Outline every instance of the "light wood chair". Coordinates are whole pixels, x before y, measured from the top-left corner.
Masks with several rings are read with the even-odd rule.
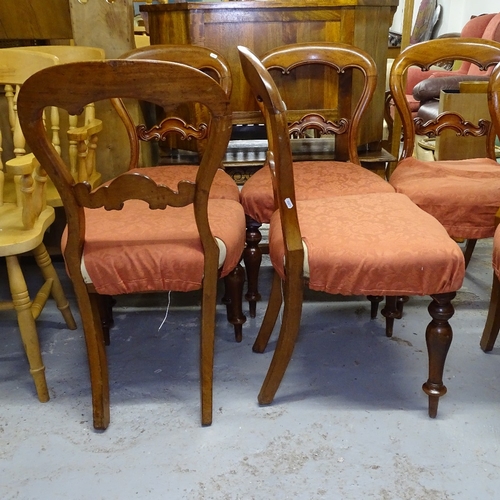
[[[103,298],[130,293],[202,290],[200,346],[201,418],[202,425],[210,425],[212,418],[212,388],[217,281],[221,276],[230,281],[234,270],[238,267],[244,245],[245,227],[244,213],[239,201],[212,197],[212,182],[221,164],[230,137],[232,115],[228,95],[215,80],[198,70],[183,64],[148,60],[109,60],[54,66],[32,76],[21,88],[19,100],[19,117],[28,142],[33,152],[44,166],[61,195],[68,221],[67,236],[63,252],[69,275],[73,282],[85,333],[92,391],[94,428],[105,429],[110,420],[108,371],[102,325]],[[173,112],[181,103],[199,102],[210,112],[210,122],[199,124],[198,130],[207,135],[207,147],[194,176],[186,180],[184,173],[163,169],[161,182],[143,174],[145,170],[124,164],[123,174],[93,190],[89,183],[76,182],[44,132],[43,109],[52,105],[74,114],[90,102],[125,98],[147,101]],[[174,114],[163,121],[163,129],[184,134],[190,132]],[[242,320],[234,322],[236,333],[241,330]],[[236,303],[239,298],[232,294],[231,301]]]
[[[3,87],[4,100],[0,103],[2,110],[0,114],[4,117],[0,131],[0,160],[4,163],[12,158],[22,156],[27,153],[25,139],[18,120],[17,107],[18,92],[25,80],[38,71],[47,67],[56,65],[60,62],[57,57],[53,55],[15,49],[0,49],[0,83]],[[16,193],[15,184],[11,175],[7,173],[3,187],[3,197],[6,202],[15,202],[19,197],[19,193]]]
[[[69,115],[53,107],[46,114],[46,128],[56,149],[68,164],[72,175],[82,181],[87,180],[94,187],[101,183],[101,173],[97,171],[94,160],[97,153],[97,142],[93,146],[93,156],[83,158],[78,148],[80,128],[96,120],[95,103],[89,103],[85,108],[85,113],[80,117],[76,115]],[[105,60],[105,51],[98,47],[67,45],[41,45],[20,47],[15,50],[21,50],[43,54],[47,54],[57,57],[59,65],[73,62],[97,60]],[[50,178],[47,183],[47,204],[56,207],[62,206],[62,201]]]
[[[443,377],[445,359],[453,337],[449,320],[454,312],[451,301],[462,284],[465,272],[464,257],[459,247],[433,217],[421,210],[405,196],[397,193],[371,193],[300,200],[295,195],[294,173],[286,106],[270,74],[258,59],[246,48],[238,46],[243,72],[264,114],[269,144],[268,159],[273,177],[277,210],[271,217],[269,236],[270,258],[275,271],[268,307],[254,346],[254,352],[264,352],[278,318],[282,302],[284,307],[276,349],[258,398],[260,404],[271,404],[292,356],[300,326],[304,283],[314,290],[343,295],[374,295],[387,297],[386,305],[382,312],[386,318],[386,335],[392,336],[394,318],[398,317],[397,297],[403,295],[431,295],[432,299],[428,309],[432,319],[425,331],[429,358],[429,376],[422,388],[428,396],[428,412],[430,417],[436,417],[440,397],[446,393]]]
[[[28,155],[13,159],[7,162],[6,167],[7,172],[14,176],[19,187],[17,203],[0,200],[0,256],[6,259],[8,279],[12,300],[0,302],[0,310],[8,310],[15,309],[20,332],[39,400],[44,403],[50,399],[45,377],[45,369],[42,359],[35,321],[40,315],[49,297],[53,296],[69,329],[77,329],[60,281],[42,241],[46,230],[54,220],[54,208],[45,204],[45,192],[46,174],[32,156]],[[26,282],[18,257],[27,252],[32,252],[44,278],[44,283],[32,301]],[[0,168],[0,194],[3,190],[3,172]]]

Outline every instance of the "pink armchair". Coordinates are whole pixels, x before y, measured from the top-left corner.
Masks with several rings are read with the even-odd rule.
[[[406,92],[406,96],[413,114],[415,116],[424,101],[418,91],[425,95],[428,96],[428,92],[424,92],[427,85],[421,83],[428,79],[444,77],[454,77],[452,81],[443,81],[441,85],[445,90],[452,90],[449,86],[455,85],[458,89],[458,81],[457,76],[462,75],[467,79],[471,76],[483,76],[486,74],[480,71],[477,67],[468,62],[463,62],[459,69],[454,71],[432,70],[423,71],[416,67],[410,67],[407,75]],[[465,37],[482,38],[490,40],[500,41],[500,13],[485,14],[475,17],[468,21],[462,30],[460,36]],[[429,82],[435,87],[436,82]],[[416,86],[418,92],[413,93]],[[437,90],[437,95],[439,98],[439,90]]]

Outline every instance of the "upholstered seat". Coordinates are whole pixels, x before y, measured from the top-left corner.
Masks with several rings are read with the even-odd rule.
[[[297,201],[297,212],[304,248],[304,274],[310,289],[334,294],[351,295],[425,295],[455,291],[460,288],[462,280],[463,257],[459,248],[448,236],[441,224],[433,217],[421,210],[404,195],[392,193],[376,193]],[[274,267],[285,280],[285,254],[282,227],[278,210],[271,217],[270,232],[270,257]],[[439,242],[439,246],[430,249],[433,242]]]
[[[389,180],[397,191],[408,195],[418,206],[438,219],[453,238],[479,239],[494,236],[494,216],[500,204],[500,165],[494,160],[488,158],[435,162],[424,162],[411,157],[401,161]]]
[[[343,196],[358,193],[395,192],[392,186],[380,177],[365,168],[351,162],[329,161],[301,161],[294,163],[294,177],[297,200],[303,200],[335,196]],[[269,223],[272,215],[276,210],[272,185],[272,175],[268,168],[262,168],[253,175],[243,186],[241,194],[241,202],[245,210],[245,213],[260,223]]]
[[[129,200],[121,211],[107,211],[103,208],[95,210],[86,210],[87,227],[83,257],[83,264],[88,274],[87,283],[92,283],[100,295],[112,295],[169,290],[184,292],[202,288],[204,256],[203,249],[196,226],[192,207],[168,207],[162,211],[151,211],[143,201]],[[239,264],[244,243],[245,216],[241,205],[233,200],[210,199],[208,206],[211,232],[219,243],[219,259],[220,277],[225,277]]]

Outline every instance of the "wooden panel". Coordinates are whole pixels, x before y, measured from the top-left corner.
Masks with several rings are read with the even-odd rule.
[[[68,0],[0,0],[0,39],[71,39],[72,35],[70,15]]]
[[[237,49],[237,45],[244,45],[260,56],[271,49],[282,45],[300,42],[339,41],[352,44],[366,50],[385,71],[389,28],[395,10],[398,4],[398,0],[320,0],[307,2],[292,0],[288,2],[255,2],[185,3],[158,5],[142,5],[140,10],[148,13],[151,43],[187,43],[207,46],[223,54],[227,59],[233,74],[233,88],[232,101],[234,123],[250,123],[256,120],[255,103],[241,71]],[[337,107],[339,102],[348,105],[352,84],[339,87],[339,95],[327,95],[318,84],[320,75],[311,73],[310,83],[292,90],[285,98],[289,102],[294,95],[311,95],[311,106],[320,108]],[[365,143],[379,143],[382,134],[385,77],[379,82],[374,100],[363,126],[361,141]],[[354,81],[354,93],[359,85]],[[290,101],[289,108],[294,106]]]
[[[435,160],[455,160],[473,158],[483,158],[487,156],[486,151],[486,137],[463,137],[457,136],[453,130],[444,130],[436,139]],[[458,113],[466,120],[477,126],[479,119],[490,119],[486,93],[459,93],[445,92],[441,91],[439,107],[439,112],[448,111],[453,111]]]

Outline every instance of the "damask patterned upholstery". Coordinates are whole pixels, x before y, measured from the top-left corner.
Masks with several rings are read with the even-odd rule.
[[[170,290],[183,292],[201,289],[203,279],[204,253],[196,226],[192,207],[168,207],[162,211],[151,211],[145,202],[130,199],[121,211],[106,211],[102,209],[86,210],[87,227],[83,257],[83,263],[92,283],[99,294],[112,295]],[[220,277],[224,277],[238,265],[245,240],[245,218],[242,206],[235,200],[211,199],[209,203],[209,217],[211,230],[215,238],[221,240],[223,247]]]
[[[294,178],[297,200],[303,200],[335,196],[342,196],[359,193],[394,192],[394,188],[379,176],[356,164],[349,162],[325,161],[303,161],[294,163]],[[244,185],[241,192],[241,202],[247,214],[260,223],[268,223],[276,209],[274,199],[272,184],[272,177],[268,167],[264,167],[255,173]]]
[[[426,162],[410,157],[400,162],[391,177],[390,182],[399,193],[404,193],[421,208],[438,219],[452,237],[470,239],[479,239],[493,236],[495,215],[500,205],[500,165],[490,158]]]
[[[460,249],[436,219],[421,210],[404,195],[375,193],[331,198],[297,201],[297,211],[303,242],[306,248],[304,267],[309,289],[335,294],[350,295],[424,295],[457,291],[462,286],[464,258]],[[285,280],[284,268],[285,255],[282,229],[279,212],[275,212],[271,218],[270,233],[270,256],[274,267]]]

